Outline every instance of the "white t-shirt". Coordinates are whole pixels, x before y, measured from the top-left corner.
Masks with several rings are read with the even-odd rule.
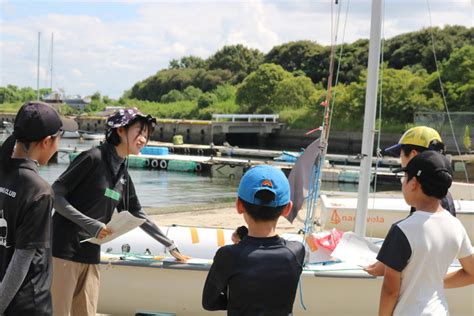
[[[399,299],[395,308],[393,315],[448,315],[449,313],[444,291],[443,280],[453,260],[463,258],[473,254],[474,250],[465,229],[459,220],[451,215],[448,211],[434,212],[417,211],[410,216],[392,225],[377,258],[381,262],[395,270],[401,272],[401,286]]]

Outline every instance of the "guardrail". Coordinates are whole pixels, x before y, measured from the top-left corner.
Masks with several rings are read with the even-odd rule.
[[[255,120],[260,121],[266,122],[269,121],[273,122],[277,122],[279,118],[279,114],[212,114],[212,119],[217,122],[221,119],[230,119],[232,123],[233,122],[240,120],[246,120],[247,122],[251,122]]]

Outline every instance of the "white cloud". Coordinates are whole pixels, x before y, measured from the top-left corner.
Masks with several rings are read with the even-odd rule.
[[[274,46],[290,41],[308,39],[326,45],[331,42],[331,5],[335,1],[265,1],[261,0],[207,1],[135,1],[127,0],[100,1],[111,5],[106,17],[79,12],[75,14],[58,13],[55,9],[54,1],[45,1],[42,5],[51,7],[47,15],[29,15],[16,19],[0,17],[0,86],[11,84],[36,87],[37,31],[42,32],[40,83],[49,82],[50,34],[54,32],[54,68],[53,87],[64,88],[70,94],[91,94],[98,90],[104,95],[118,97],[135,83],[168,66],[169,61],[189,54],[207,58],[225,45],[240,43],[267,52]],[[384,32],[386,38],[429,26],[428,12],[425,0],[386,0]],[[449,1],[431,0],[431,16],[433,25],[457,24],[472,26],[471,0],[455,0]],[[368,38],[370,25],[369,21],[370,1],[351,1],[344,38],[347,43],[360,38]],[[340,0],[342,15],[339,22],[339,41],[341,41],[347,1]],[[1,0],[2,10],[8,7],[9,12],[15,13],[15,2]],[[67,2],[73,7],[77,2],[96,4],[88,0]],[[127,16],[123,17],[123,10],[133,10]],[[121,9],[122,16],[111,18]],[[334,6],[333,17],[335,18],[338,8]]]
[[[79,69],[75,68],[71,69],[71,74],[76,77],[82,77],[82,73]]]

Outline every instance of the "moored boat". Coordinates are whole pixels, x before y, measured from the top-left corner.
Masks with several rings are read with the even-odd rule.
[[[191,316],[210,315],[211,313],[202,309],[201,304],[202,289],[215,251],[223,244],[230,244],[232,230],[213,228],[179,227],[161,227],[180,247],[183,252],[195,258],[187,263],[178,263],[166,256],[164,247],[138,228],[102,246],[101,279],[99,306],[99,312],[116,315],[133,315],[138,312],[161,313],[171,313],[175,315]],[[319,246],[316,251],[310,252],[309,264],[304,269],[294,305],[294,315],[377,315],[378,300],[383,279],[369,276],[359,265],[331,260],[330,251]],[[473,287],[445,290],[452,315],[466,316],[474,314]],[[285,234],[281,237],[293,240],[301,240],[302,236],[295,234]],[[212,315],[225,315],[225,312],[212,312]],[[375,244],[379,243],[381,239],[371,239]],[[457,269],[458,265],[454,263],[450,270]],[[318,233],[323,236],[328,233]],[[306,311],[302,306],[303,301]]]

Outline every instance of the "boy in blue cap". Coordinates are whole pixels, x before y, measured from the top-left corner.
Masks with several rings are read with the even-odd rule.
[[[449,315],[448,305],[444,292],[444,287],[456,287],[466,285],[470,277],[474,276],[474,250],[465,229],[459,220],[442,207],[440,201],[446,194],[452,182],[452,173],[449,161],[440,153],[433,151],[424,151],[411,159],[406,166],[399,170],[405,173],[402,185],[402,190],[405,201],[417,209],[412,215],[392,225],[390,230],[376,258],[385,265],[384,278],[380,298],[379,315]],[[462,268],[459,273],[450,275],[443,285],[443,281],[450,265],[456,257],[460,261]]]
[[[229,315],[259,315],[286,316],[291,315],[297,287],[302,270],[305,253],[303,245],[298,242],[284,240],[276,234],[275,230],[278,219],[281,215],[285,216],[290,212],[292,205],[288,180],[281,170],[267,165],[262,165],[251,168],[247,171],[241,180],[238,191],[238,197],[236,202],[237,212],[243,215],[248,227],[248,234],[237,244],[224,246],[217,251],[205,283],[202,300],[203,307],[207,310],[227,310]]]

